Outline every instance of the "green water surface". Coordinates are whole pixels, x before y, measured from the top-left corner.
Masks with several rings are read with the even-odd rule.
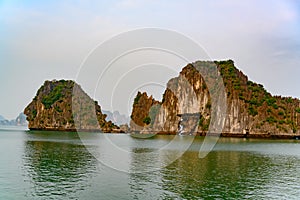
[[[83,142],[81,137],[75,133],[10,130],[0,130],[0,199],[109,199],[236,199],[300,199],[300,143],[296,140],[265,140],[253,139],[221,138],[213,150],[203,159],[198,158],[199,150],[204,138],[196,138],[188,150],[184,152],[182,156],[166,166],[158,169],[137,173],[133,170],[143,167],[157,166],[157,162],[163,162],[168,159],[163,157],[170,154],[163,154],[159,159],[149,156],[147,152],[159,152],[160,149],[173,140],[173,136],[157,136],[151,139],[139,139],[124,135],[112,135],[112,144],[124,149],[128,152],[129,157],[120,156],[119,161],[132,171],[124,172],[102,163],[100,159],[111,154],[106,154],[110,149],[110,145],[102,145],[98,141],[103,139],[103,134],[93,134],[85,139],[89,142]],[[187,141],[183,140],[176,143],[178,147]],[[166,151],[176,151],[176,149],[167,149]],[[114,159],[119,155],[114,155]]]

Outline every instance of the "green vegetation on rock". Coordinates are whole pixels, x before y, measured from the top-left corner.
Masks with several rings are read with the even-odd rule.
[[[135,98],[134,100],[134,104],[137,104],[138,103],[140,98],[141,98],[142,95],[141,92],[138,92],[138,93]]]
[[[300,103],[299,99],[271,95],[263,86],[248,79],[248,77],[235,67],[232,60],[218,61],[213,62],[214,67],[216,65],[223,80],[225,88],[225,96],[227,93],[227,114],[223,131],[229,133],[236,133],[243,134],[246,130],[251,133],[258,134],[265,134],[266,136],[296,133],[300,135]],[[138,126],[134,126],[132,130],[140,130],[149,123],[151,126],[147,126],[147,130],[152,127],[156,128],[165,132],[176,133],[181,117],[185,112],[194,113],[199,112],[201,117],[197,122],[199,126],[198,131],[202,133],[208,130],[209,125],[209,121],[212,116],[212,97],[219,91],[220,85],[214,84],[217,77],[213,72],[210,61],[197,61],[194,63],[188,64],[183,68],[178,77],[175,77],[169,80],[161,102],[157,102],[153,98],[139,92],[134,100],[131,118]],[[188,81],[196,95],[199,102],[196,103],[194,99],[189,102],[190,93],[189,89],[185,89],[186,85],[183,80]],[[150,109],[155,104],[161,105],[161,112],[155,112],[157,118]],[[200,74],[198,69],[203,69]],[[197,104],[201,106],[198,109]],[[193,111],[189,108],[195,108]],[[193,126],[191,122],[189,126]]]
[[[218,66],[222,76],[228,94],[227,98],[232,99],[237,98],[245,103],[245,107],[247,108],[248,114],[254,117],[258,117],[262,120],[273,124],[278,123],[288,126],[295,131],[299,130],[295,124],[289,123],[284,119],[288,117],[293,121],[294,120],[292,116],[286,116],[287,113],[283,111],[289,110],[297,104],[294,103],[298,102],[299,104],[299,100],[288,97],[273,96],[268,92],[264,88],[262,84],[258,84],[251,81],[240,71],[235,67],[232,59],[227,61],[214,61]],[[300,108],[294,110],[298,113],[300,113]]]
[[[28,127],[31,129],[50,130],[64,130],[73,131],[78,129],[81,130],[93,130],[107,132],[111,132],[114,130],[119,128],[110,121],[108,123],[105,119],[106,115],[102,114],[101,109],[97,102],[90,98],[81,88],[78,84],[71,80],[55,80],[51,81],[45,81],[38,91],[32,102],[25,108],[24,112],[27,116],[27,120],[29,121]],[[99,128],[100,124],[101,131]]]
[[[143,123],[146,123],[144,124],[149,125],[151,122],[151,118],[148,116],[143,119]]]

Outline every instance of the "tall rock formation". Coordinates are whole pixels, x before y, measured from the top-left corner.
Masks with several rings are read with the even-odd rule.
[[[106,115],[101,113],[101,107],[82,90],[80,86],[71,80],[55,80],[51,81],[45,81],[30,104],[25,108],[24,113],[27,117],[29,130],[49,130],[72,131],[96,131],[111,132],[118,131],[118,127],[110,121],[105,121]]]
[[[206,80],[199,73],[199,67],[203,69],[207,66],[214,65],[217,67],[219,73],[223,79],[225,101],[228,106],[221,105],[215,110],[217,113],[222,106],[226,107],[226,112],[222,135],[227,136],[280,137],[293,137],[300,134],[300,103],[299,99],[289,97],[273,96],[263,88],[263,86],[247,79],[249,78],[236,68],[232,60],[227,61],[213,62],[208,62],[198,61],[183,68],[178,77],[171,79],[168,83],[161,102],[155,101],[152,97],[148,97],[146,93],[138,93],[134,102],[131,118],[131,131],[154,132],[168,134],[178,134],[176,133],[205,135],[209,127],[219,119],[212,120],[212,107],[214,104],[212,96],[215,95],[213,99],[223,98],[222,95],[215,92],[221,89],[220,85],[213,85],[214,76],[210,74],[208,66],[206,71],[201,71],[205,76]],[[207,86],[211,86],[209,91]]]

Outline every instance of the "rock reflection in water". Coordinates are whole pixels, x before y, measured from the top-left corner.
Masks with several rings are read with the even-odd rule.
[[[218,199],[241,199],[247,196],[251,198],[262,197],[265,195],[259,194],[255,194],[254,190],[260,190],[270,183],[272,170],[271,160],[266,157],[249,153],[233,152],[221,152],[212,152],[206,157],[202,159],[199,159],[198,152],[187,152],[179,159],[166,168],[162,169],[163,181],[162,187],[166,190],[176,194],[183,199],[205,199],[209,198]]]
[[[47,196],[52,198],[61,196],[69,198],[75,197],[77,193],[79,193],[87,187],[89,183],[88,181],[97,166],[97,160],[87,151],[83,145],[69,143],[65,143],[57,141],[35,141],[25,141],[25,147],[23,159],[24,165],[25,180],[32,183],[34,193],[27,195],[30,196],[43,196],[45,199]]]

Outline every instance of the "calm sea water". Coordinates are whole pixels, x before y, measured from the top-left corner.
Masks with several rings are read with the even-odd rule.
[[[18,130],[0,130],[0,199],[119,199],[267,199],[300,199],[300,142],[295,140],[266,140],[221,138],[213,150],[203,159],[198,159],[198,151],[204,138],[196,138],[188,150],[183,155],[168,166],[155,170],[138,173],[134,173],[134,169],[149,168],[157,166],[158,159],[146,155],[150,152],[156,152],[175,139],[171,136],[157,136],[152,139],[138,139],[125,135],[109,135],[112,139],[110,145],[103,145],[100,140],[107,136],[100,134],[91,134],[83,140],[76,133],[54,132],[33,132]],[[131,169],[130,173],[119,171],[102,163],[100,158],[110,159],[109,150],[114,145],[128,153],[127,157],[120,155],[121,168]],[[158,158],[162,162],[169,159],[170,154],[163,154]],[[184,138],[176,143],[178,148],[187,141]],[[164,151],[178,152],[173,148]],[[141,158],[138,153],[143,153]]]

